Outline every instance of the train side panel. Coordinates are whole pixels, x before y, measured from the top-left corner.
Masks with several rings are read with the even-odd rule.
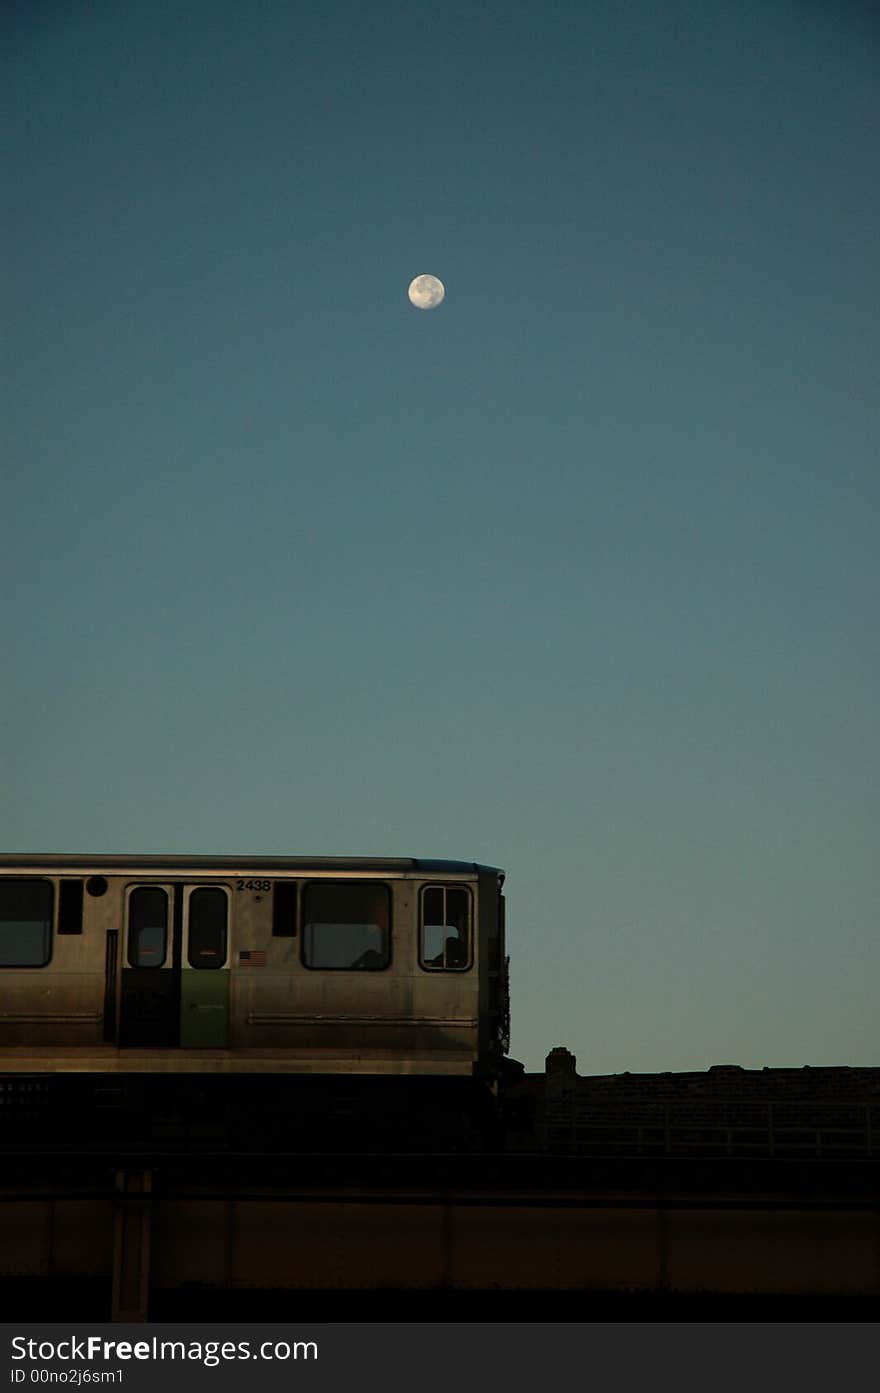
[[[352,867],[343,873],[387,894],[390,934],[385,957],[366,951],[357,970],[309,965],[301,905],[310,885],[337,884],[333,869],[264,875],[244,867],[234,876],[197,861],[157,869],[133,865],[121,874],[83,861],[78,878],[30,857],[17,864],[7,856],[0,872],[6,883],[0,947],[0,1073],[280,1073],[472,1075],[497,1052],[497,985],[488,981],[498,957],[498,872],[480,874],[463,864],[448,872],[365,874]],[[425,959],[426,930],[420,929],[425,894],[436,904],[469,903],[469,957]],[[51,898],[50,957],[41,965],[36,921],[24,930],[16,917],[28,914],[27,896],[43,905]],[[279,921],[279,886],[298,911],[288,924]],[[352,925],[351,934],[369,937],[370,925]]]

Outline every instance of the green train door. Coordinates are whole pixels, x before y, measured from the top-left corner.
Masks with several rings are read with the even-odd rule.
[[[225,886],[150,883],[128,886],[125,899],[125,947],[121,977],[119,1041],[121,1047],[159,1048],[229,1046],[229,892]]]
[[[230,996],[229,951],[229,891],[224,885],[184,886],[182,950],[180,981],[180,1046],[194,1048],[226,1048],[229,1044],[229,1000]]]

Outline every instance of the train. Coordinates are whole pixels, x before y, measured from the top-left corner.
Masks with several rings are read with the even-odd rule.
[[[462,1145],[482,1145],[498,1126],[505,1079],[521,1067],[509,1059],[509,989],[502,869],[473,862],[434,859],[355,857],[8,854],[0,856],[0,1135],[5,1146],[79,1135],[143,1144],[177,1144],[194,1139],[226,1146],[411,1144],[435,1145],[439,1134],[457,1137]]]

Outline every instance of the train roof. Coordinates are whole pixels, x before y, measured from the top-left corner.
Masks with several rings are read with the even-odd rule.
[[[469,861],[417,858],[361,857],[317,857],[248,855],[234,856],[162,854],[26,854],[0,853],[0,870],[10,868],[108,871],[131,868],[137,870],[162,869],[185,870],[197,867],[213,871],[235,872],[245,868],[250,871],[331,871],[348,872],[357,871],[399,874],[413,873],[462,875],[487,874],[505,877],[500,868]]]

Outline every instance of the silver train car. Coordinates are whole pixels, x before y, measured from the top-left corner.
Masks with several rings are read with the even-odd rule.
[[[352,1098],[366,1100],[364,1115],[393,1113],[396,1099],[405,1125],[413,1125],[415,1101],[467,1098],[466,1109],[496,1095],[506,1061],[509,1012],[502,870],[473,863],[441,860],[358,858],[6,855],[0,857],[0,1121],[6,1140],[39,1117],[49,1122],[59,1109],[80,1117],[92,1107],[106,1117],[236,1118],[254,1136],[268,1117],[290,1141],[294,1114],[308,1130],[335,1113],[352,1120]]]

